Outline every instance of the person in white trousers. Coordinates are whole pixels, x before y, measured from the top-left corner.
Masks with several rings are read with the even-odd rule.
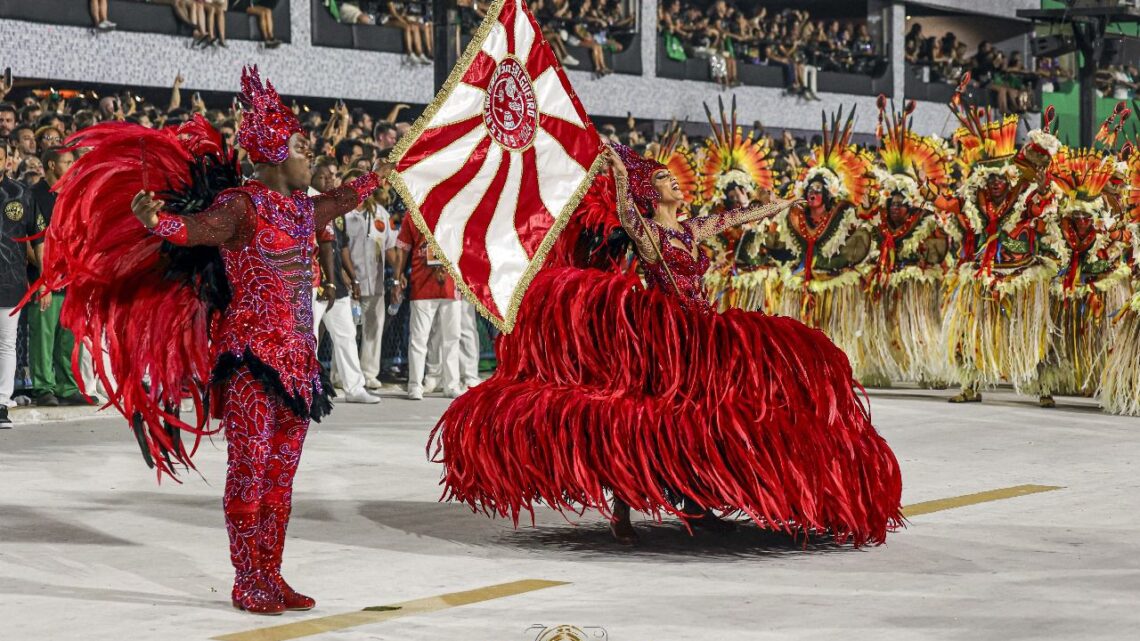
[[[356,347],[356,327],[353,317],[349,283],[355,280],[352,263],[347,261],[347,239],[343,232],[344,218],[336,218],[320,237],[322,281],[321,289],[335,291],[335,297],[331,304],[324,310],[320,321],[328,332],[332,344],[334,369],[340,378],[347,402],[371,404],[378,403],[380,399],[367,391]],[[311,190],[325,192],[336,188],[336,163],[323,157],[317,160],[314,167]],[[326,304],[324,300],[314,301],[314,327],[317,326],[317,308]],[[324,240],[330,236],[331,231],[332,241]]]
[[[460,300],[460,330],[458,352],[458,373],[462,391],[480,384],[482,380],[479,375],[480,346],[477,317],[478,313],[474,305],[465,300]],[[424,384],[425,393],[438,390],[441,372],[441,332],[434,328],[429,339],[427,349],[426,374]],[[435,326],[439,325],[438,317]]]
[[[15,405],[12,399],[14,388],[17,363],[17,355],[16,348],[19,319],[19,313],[13,315],[14,307],[0,307],[0,430],[9,427],[11,422],[8,416],[8,408]]]
[[[397,250],[393,263],[397,278],[397,288],[409,289],[410,307],[410,335],[408,351],[409,373],[407,395],[410,400],[422,400],[424,391],[425,362],[429,337],[433,330],[433,324],[439,321],[435,331],[439,333],[441,360],[441,374],[445,397],[454,398],[460,394],[458,343],[460,331],[460,304],[454,282],[441,263],[432,256],[426,238],[421,234],[412,221],[405,219],[397,239]],[[410,256],[411,263],[411,283],[404,274],[404,268]]]
[[[359,209],[349,213],[344,218],[349,244],[349,253],[356,273],[361,311],[361,330],[360,361],[366,388],[370,390],[378,390],[382,387],[379,380],[382,340],[386,314],[385,289],[385,264],[394,258],[397,235],[393,228],[388,211],[380,204],[378,191],[364,201]]]

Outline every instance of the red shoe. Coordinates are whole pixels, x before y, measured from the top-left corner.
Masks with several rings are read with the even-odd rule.
[[[291,588],[278,571],[270,574],[267,578],[269,582],[271,591],[280,594],[281,599],[284,609],[292,611],[305,611],[313,609],[317,603],[313,598],[297,592]]]

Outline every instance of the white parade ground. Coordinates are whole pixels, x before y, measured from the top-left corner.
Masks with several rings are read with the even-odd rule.
[[[805,543],[745,526],[733,534],[685,533],[675,521],[637,522],[643,541],[636,549],[619,548],[596,513],[567,521],[553,512],[539,512],[536,527],[474,514],[464,505],[438,503],[440,469],[424,455],[428,433],[448,402],[440,397],[409,403],[392,391],[379,406],[339,405],[329,419],[310,430],[299,473],[283,573],[295,587],[319,600],[315,611],[266,618],[237,612],[228,605],[232,575],[221,508],[225,455],[223,439],[204,442],[195,458],[200,471],[157,486],[123,420],[115,414],[31,423],[31,410],[13,411],[14,429],[0,433],[0,640],[52,640],[415,640],[514,641],[538,638],[544,626],[577,625],[585,638],[621,641],[857,639],[862,640],[1135,640],[1140,623],[1140,419],[1105,416],[1084,399],[1059,398],[1059,409],[1040,410],[1033,399],[989,393],[983,405],[951,406],[943,400],[951,393],[906,389],[871,392],[873,418],[901,461],[910,524],[881,547],[858,550],[817,540]]]

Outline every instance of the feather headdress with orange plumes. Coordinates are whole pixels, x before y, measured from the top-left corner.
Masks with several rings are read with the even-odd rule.
[[[805,185],[822,174],[825,183],[829,183],[827,174],[831,174],[839,182],[839,190],[833,190],[833,196],[857,205],[863,204],[871,191],[872,183],[873,158],[867,152],[861,151],[851,143],[855,116],[854,106],[841,127],[843,117],[842,108],[833,114],[829,122],[826,111],[822,113],[822,145],[814,149],[795,186],[795,197],[802,197]]]
[[[1016,140],[1019,119],[1017,115],[993,116],[988,109],[969,104],[964,99],[963,94],[970,81],[971,75],[967,72],[963,76],[949,103],[950,110],[960,123],[960,128],[954,133],[953,138],[960,146],[959,159],[967,169],[976,165],[1004,164],[1013,160],[1018,151]]]
[[[1098,218],[1110,217],[1119,212],[1111,211],[1118,201],[1116,197],[1131,172],[1128,165],[1119,158],[1131,156],[1131,146],[1127,144],[1118,157],[1115,147],[1124,123],[1132,112],[1121,101],[1100,126],[1091,149],[1063,147],[1054,155],[1049,168],[1049,175],[1061,198],[1059,210],[1063,214],[1072,211],[1084,211]],[[1101,199],[1104,195],[1112,198]]]
[[[752,131],[745,137],[742,127],[737,126],[737,114],[736,99],[733,95],[731,106],[731,118],[726,116],[724,101],[719,97],[719,121],[715,120],[707,102],[704,106],[713,135],[706,139],[704,158],[700,172],[700,196],[704,203],[714,203],[723,198],[724,179],[730,172],[741,171],[757,190],[772,190],[774,182],[769,156],[771,150],[766,139],[756,137],[758,132]]]
[[[1092,202],[1101,196],[1112,177],[1114,170],[1114,157],[1097,150],[1063,147],[1053,158],[1050,168],[1050,173],[1054,183],[1066,198],[1073,201]]]
[[[929,184],[930,188],[936,191],[946,186],[950,179],[948,152],[941,142],[915,133],[911,130],[909,120],[917,104],[912,100],[906,103],[902,112],[888,111],[889,99],[881,94],[878,99],[879,118],[876,134],[879,141],[879,156],[883,167],[889,174],[908,177],[916,182],[922,180]]]
[[[666,133],[660,145],[655,154],[646,155],[666,167],[677,180],[683,194],[685,202],[689,204],[700,204],[700,178],[697,167],[697,163],[691,150],[682,144],[682,129],[680,125],[674,124]]]

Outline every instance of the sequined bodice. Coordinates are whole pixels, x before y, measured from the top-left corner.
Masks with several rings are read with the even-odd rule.
[[[677,295],[685,301],[707,303],[707,297],[703,282],[703,278],[709,267],[710,259],[696,247],[696,242],[689,226],[682,224],[682,231],[667,229],[651,222],[650,225],[656,232],[663,260],[645,264],[645,275],[649,286],[671,294]],[[670,242],[671,238],[679,240],[689,249],[683,249]],[[692,254],[695,249],[696,259]],[[676,288],[672,285],[675,280]],[[671,272],[673,281],[669,277]]]
[[[312,305],[312,263],[314,223],[313,200],[301,192],[286,197],[255,182],[225,193],[218,200],[247,196],[254,205],[255,215],[250,241],[236,246],[222,245],[221,253],[232,292],[232,301],[215,327],[214,342],[217,351],[241,356],[247,349],[278,371],[287,387],[303,388],[318,379]]]

